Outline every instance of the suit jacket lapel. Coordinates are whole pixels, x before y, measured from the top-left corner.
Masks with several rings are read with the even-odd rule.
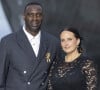
[[[33,50],[31,45],[28,40],[23,30],[19,30],[21,31],[18,31],[16,38],[17,38],[17,41],[19,45],[23,50],[26,54],[28,56],[33,59],[35,58],[36,58],[36,57]],[[33,60],[33,61],[34,61],[35,60]]]
[[[29,81],[31,81],[33,79],[35,71],[39,68],[38,67],[45,56],[46,52],[48,48],[48,42],[47,44],[48,40],[46,36],[46,33],[42,31],[41,34],[40,46],[38,55],[37,59],[37,63],[36,63],[30,76],[28,80]]]
[[[38,55],[39,60],[43,60],[40,58],[45,57],[44,54],[45,56],[48,46],[48,42],[47,44],[48,41],[46,35],[47,34],[43,31],[41,31],[41,37],[40,42],[40,46],[39,50]]]

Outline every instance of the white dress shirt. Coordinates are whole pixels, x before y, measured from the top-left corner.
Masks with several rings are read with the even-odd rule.
[[[26,30],[24,25],[23,28],[24,32],[28,39],[31,45],[36,56],[37,58],[38,54],[40,45],[40,41],[41,31],[39,31],[39,33],[35,36],[34,36],[28,32]]]

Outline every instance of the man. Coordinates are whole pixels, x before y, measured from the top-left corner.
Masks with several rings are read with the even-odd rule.
[[[25,26],[24,24],[23,29],[16,32],[5,37],[1,40],[0,47],[0,90],[45,90],[46,88],[47,82],[47,78],[49,70],[53,61],[56,57],[59,43],[57,39],[53,36],[44,31],[41,30],[41,25],[43,18],[43,13],[42,6],[38,3],[30,3],[26,5],[23,16],[25,21]]]

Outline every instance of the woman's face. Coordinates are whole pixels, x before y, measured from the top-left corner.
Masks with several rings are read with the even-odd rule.
[[[70,54],[68,53],[78,52],[77,48],[80,42],[80,39],[76,38],[73,32],[68,31],[64,31],[60,34],[61,46],[65,53]]]

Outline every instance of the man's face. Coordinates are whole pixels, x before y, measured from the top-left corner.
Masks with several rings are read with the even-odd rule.
[[[24,18],[26,27],[26,30],[30,32],[36,32],[36,34],[39,30],[42,22],[43,16],[42,10],[41,6],[37,5],[31,5],[27,7],[24,14]]]

